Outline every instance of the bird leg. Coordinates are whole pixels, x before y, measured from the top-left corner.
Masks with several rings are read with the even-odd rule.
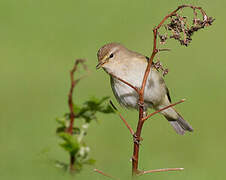
[[[143,117],[141,118],[145,118],[147,115],[147,109],[144,104],[143,102],[138,102],[138,106],[143,108]],[[138,137],[136,133],[133,134],[133,139],[134,143],[139,144],[137,145],[141,145],[140,141],[144,140],[143,139],[142,137]]]

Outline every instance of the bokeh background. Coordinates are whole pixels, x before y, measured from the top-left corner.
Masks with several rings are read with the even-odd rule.
[[[54,166],[54,160],[68,162],[68,155],[58,146],[59,140],[54,132],[57,126],[55,119],[68,111],[67,98],[69,87],[69,72],[76,58],[86,58],[91,74],[79,84],[75,92],[74,100],[78,103],[82,103],[91,96],[100,97],[110,95],[116,105],[109,83],[109,77],[101,70],[96,72],[95,67],[97,61],[96,52],[104,44],[110,42],[120,42],[129,48],[149,56],[152,48],[152,28],[168,13],[179,5],[184,4],[192,4],[201,6],[206,10],[207,14],[216,18],[214,25],[195,34],[191,46],[183,47],[174,42],[169,42],[169,47],[173,50],[168,53],[162,53],[159,57],[163,64],[169,68],[170,72],[165,79],[170,89],[173,102],[186,98],[186,102],[176,107],[195,129],[195,133],[178,136],[167,122],[159,114],[145,124],[142,135],[144,139],[141,149],[140,164],[141,169],[151,169],[169,167],[184,167],[185,171],[179,172],[157,173],[143,176],[139,179],[172,180],[189,180],[193,179],[202,180],[220,180],[225,179],[226,145],[226,135],[225,131],[226,123],[226,85],[225,66],[226,28],[225,13],[226,1],[222,0],[213,1],[209,0],[189,1],[173,0],[169,1],[161,0],[156,1],[152,0],[97,0],[93,1],[73,0],[62,1],[46,0],[0,0],[0,160],[0,179],[9,180],[31,180],[86,179],[103,180],[108,178],[92,172],[94,167],[121,179],[129,179],[131,174],[132,139],[128,131],[116,115],[98,115],[99,123],[93,122],[89,130],[89,135],[85,138],[91,149],[91,156],[97,160],[96,165],[92,167],[88,166],[78,175],[73,176]],[[120,110],[131,125],[135,128],[137,120],[137,112],[121,108]]]

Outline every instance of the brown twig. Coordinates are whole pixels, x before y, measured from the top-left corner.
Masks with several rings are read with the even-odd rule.
[[[153,30],[153,37],[154,35],[153,44],[153,48],[152,53],[149,59],[142,82],[142,84],[140,88],[136,87],[122,79],[118,77],[113,74],[109,74],[112,76],[122,82],[126,84],[137,92],[139,96],[139,100],[138,104],[139,110],[139,119],[134,137],[137,140],[134,140],[134,148],[132,160],[132,174],[135,175],[147,174],[148,173],[157,172],[172,171],[183,170],[183,168],[176,168],[160,169],[145,171],[139,171],[138,169],[139,155],[139,149],[141,137],[142,128],[145,121],[152,116],[160,112],[185,101],[183,99],[176,103],[170,105],[154,112],[144,118],[144,93],[147,80],[150,73],[152,64],[153,64],[153,60],[156,54],[161,51],[165,51],[169,49],[157,49],[157,37],[160,36],[160,43],[164,43],[167,38],[168,37],[162,37],[158,32],[158,31],[168,19],[168,18],[172,18],[173,16],[177,16],[177,12],[181,9],[185,8],[189,8],[193,9],[193,10],[195,17],[197,16],[197,12],[194,10],[199,10],[201,13],[203,17],[203,22],[200,22],[200,26],[198,27],[194,27],[190,29],[186,29],[186,33],[185,30],[184,21],[182,24],[182,31],[184,34],[184,40],[182,40],[181,44],[187,46],[189,42],[187,42],[192,40],[190,39],[189,39],[193,33],[194,32],[206,26],[211,25],[214,20],[212,17],[208,17],[205,12],[201,7],[198,7],[190,5],[182,5],[180,6],[179,6],[173,11],[164,17],[160,22]],[[171,37],[178,40],[180,40],[178,33],[177,35],[178,32],[173,29],[171,29],[173,34],[175,35]],[[132,134],[131,128],[127,126],[128,124],[124,118],[120,115],[120,117],[126,125],[127,127],[130,131]],[[167,71],[162,74],[169,72]],[[179,20],[182,21],[182,19]]]
[[[160,48],[162,49],[158,49],[157,48],[158,52],[167,51],[171,51],[171,49],[167,48]]]
[[[94,172],[96,172],[106,177],[108,177],[115,180],[119,180],[115,178],[110,175],[107,174],[97,169],[94,169]]]
[[[132,136],[133,134],[134,136],[134,131],[133,130],[127,122],[119,112],[119,115],[122,120],[126,126],[129,130]]]
[[[134,136],[134,132],[130,125],[128,123],[118,110],[111,100],[109,101],[111,105],[113,108],[114,110],[115,108],[115,110],[118,114],[121,119],[124,123],[130,132],[132,136],[133,134]]]
[[[70,90],[68,96],[68,103],[70,111],[70,124],[67,130],[68,133],[72,134],[73,128],[74,118],[75,116],[73,106],[73,94],[74,88],[81,79],[85,77],[86,76],[83,76],[77,79],[74,79],[74,74],[76,71],[79,64],[82,64],[84,69],[87,70],[87,68],[85,64],[84,65],[85,60],[83,59],[77,59],[75,62],[73,69],[70,72],[71,85]]]
[[[141,137],[141,133],[144,121],[143,119],[144,109],[144,92],[146,84],[155,55],[159,52],[157,48],[157,39],[158,29],[161,28],[165,21],[170,17],[171,17],[176,14],[177,11],[183,8],[190,7],[188,8],[196,9],[200,10],[203,16],[203,20],[208,19],[208,18],[205,12],[201,7],[197,7],[190,5],[183,5],[181,6],[180,6],[169,14],[165,16],[159,24],[153,30],[153,34],[154,38],[153,43],[153,50],[146,69],[143,79],[141,88],[138,94],[139,94],[139,119],[136,132],[135,134],[138,140],[138,142]],[[134,148],[132,162],[132,174],[135,175],[139,174],[141,172],[138,170],[139,154],[139,143],[134,142]]]
[[[152,116],[162,111],[174,106],[181,103],[185,101],[185,99],[183,99],[175,103],[160,109],[150,114],[141,120],[144,121],[145,121]]]
[[[167,168],[163,169],[157,169],[153,170],[141,171],[139,175],[148,174],[148,173],[161,172],[177,171],[181,171],[185,169],[183,168]]]
[[[109,73],[111,76],[117,79],[127,85],[133,89],[138,93],[139,93],[139,89],[126,81],[118,77],[111,73]]]
[[[75,87],[80,80],[86,76],[79,77],[81,78],[74,79],[74,74],[77,70],[78,65],[81,64],[86,71],[87,69],[87,68],[85,64],[84,65],[85,60],[83,59],[78,59],[74,61],[76,62],[75,63],[73,68],[70,72],[70,76],[71,84],[68,96],[68,103],[70,111],[70,122],[69,126],[66,131],[67,133],[72,134],[73,134],[74,118],[75,118],[73,98],[73,92]],[[74,170],[75,156],[71,154],[70,155],[70,170],[72,171]]]

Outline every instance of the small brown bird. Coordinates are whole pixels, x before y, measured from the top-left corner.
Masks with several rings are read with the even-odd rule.
[[[143,78],[148,62],[148,58],[145,56],[127,49],[122,45],[118,43],[109,43],[100,48],[97,54],[98,59],[99,63],[96,67],[98,70],[101,66],[110,76],[111,86],[114,94],[118,102],[122,105],[128,108],[133,108],[138,109],[138,103],[139,97],[135,90],[130,87],[124,83],[113,77],[110,75],[112,74],[126,81],[136,87],[141,87]],[[152,66],[149,75],[145,88],[144,95],[144,106],[146,111],[148,107],[158,110],[171,104],[171,100],[168,89],[165,84],[164,80],[161,74]],[[173,107],[171,107],[161,112],[170,123],[175,130],[178,134],[183,135],[187,131],[193,131],[193,129],[182,117]]]

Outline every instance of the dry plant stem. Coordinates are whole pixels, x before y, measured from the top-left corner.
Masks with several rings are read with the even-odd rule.
[[[129,130],[132,136],[133,134],[134,136],[134,132],[132,128],[131,127],[120,113],[119,114],[119,115],[121,119]]]
[[[165,48],[161,48],[163,49],[158,49],[158,52],[163,51],[171,51],[171,49]]]
[[[140,146],[139,142],[142,138],[141,137],[141,132],[143,124],[147,119],[156,114],[171,107],[172,107],[185,101],[185,99],[183,99],[175,103],[165,107],[150,114],[144,118],[143,117],[143,109],[141,112],[139,109],[139,120],[136,133],[135,134],[133,130],[131,127],[127,122],[123,116],[119,113],[118,113],[120,117],[126,126],[129,130],[132,135],[136,138],[136,141],[134,141],[134,154],[132,158],[132,162],[134,163],[135,161],[135,166],[131,166],[134,168],[136,168],[136,170],[134,171],[132,171],[134,175],[139,175],[148,173],[150,171],[139,171],[138,168],[138,162],[139,144]],[[152,172],[172,171],[173,171],[172,169],[175,171],[177,170],[181,170],[184,168],[168,168],[166,169],[149,170]],[[113,74],[114,78],[115,78],[123,82],[126,82],[125,84],[126,84],[132,88],[134,88],[135,90],[136,87],[121,79],[114,75]],[[111,100],[110,103],[115,110],[117,111],[117,109]],[[142,104],[141,107],[142,108],[143,108]]]
[[[145,121],[152,116],[162,111],[174,106],[181,103],[185,101],[185,99],[183,99],[175,103],[165,107],[154,112],[150,114],[141,120],[144,121]]]
[[[106,177],[108,177],[112,179],[116,180],[116,179],[109,175],[105,173],[104,172],[97,169],[94,169],[94,172],[96,172]]]
[[[139,89],[136,87],[132,85],[126,81],[118,77],[111,73],[110,74],[111,76],[115,78],[124,83],[133,89],[139,94]]]
[[[70,170],[71,172],[75,170],[74,167],[75,160],[75,156],[70,154]]]
[[[70,111],[70,124],[68,129],[67,130],[68,133],[72,134],[74,119],[75,116],[73,106],[73,94],[74,88],[76,84],[75,80],[74,82],[74,77],[75,67],[71,70],[70,75],[71,81],[71,85],[68,97],[69,97],[68,99],[68,103]]]
[[[185,169],[183,168],[167,168],[163,169],[157,169],[153,170],[141,171],[139,175],[148,174],[148,173],[161,172],[176,171],[181,171]]]
[[[133,134],[134,136],[134,131],[133,130],[126,120],[125,119],[121,114],[121,113],[118,112],[118,110],[111,100],[110,99],[110,104],[113,108],[114,109],[115,109],[121,119],[124,123],[130,132],[132,136]],[[115,77],[117,78],[116,75]]]
[[[73,69],[70,71],[70,75],[71,83],[70,90],[68,96],[68,103],[70,111],[70,123],[68,129],[66,130],[69,134],[73,134],[74,117],[75,117],[73,102],[73,93],[74,89],[77,84],[84,76],[77,79],[74,79],[74,73],[76,72],[78,65],[78,64],[82,64],[84,69],[87,70],[87,69],[84,63],[86,61],[83,59],[77,59],[75,62]],[[70,154],[70,170],[73,171],[74,171],[74,168],[75,156]]]
[[[164,23],[168,18],[176,14],[177,11],[183,8],[184,8],[188,7],[193,9],[193,10],[197,9],[200,10],[204,18],[208,17],[206,15],[206,14],[201,7],[197,7],[190,5],[184,5],[180,6],[175,10],[169,14],[164,17],[157,27],[153,29],[154,40],[153,41],[153,50],[146,69],[143,79],[141,88],[139,91],[139,119],[136,132],[135,134],[137,138],[138,142],[141,138],[141,133],[144,121],[143,122],[144,106],[144,93],[145,87],[150,71],[151,66],[154,58],[157,53],[159,52],[157,48],[157,38],[158,30]],[[132,174],[135,175],[139,174],[141,172],[138,170],[139,150],[139,143],[134,142],[134,149],[132,161]]]
[[[87,68],[84,63],[86,61],[83,59],[77,59],[75,62],[74,66],[72,70],[70,72],[71,85],[68,97],[68,103],[70,111],[70,124],[68,129],[67,130],[68,133],[72,134],[73,132],[73,126],[75,114],[74,115],[73,102],[73,93],[75,85],[83,78],[84,78],[84,76],[79,78],[75,80],[74,79],[74,73],[76,72],[78,65],[78,64],[82,64],[84,69],[87,70]]]
[[[159,52],[162,51],[169,50],[167,49],[157,49],[157,41],[158,29],[160,29],[167,19],[171,17],[176,15],[177,11],[184,8],[190,8],[194,10],[192,11],[198,10],[202,13],[204,21],[208,18],[204,10],[200,7],[198,7],[190,5],[183,5],[179,6],[169,14],[165,16],[162,20],[153,30],[153,34],[154,38],[153,43],[153,50],[146,69],[145,72],[143,79],[142,84],[140,89],[134,86],[122,79],[112,74],[111,75],[115,78],[126,84],[137,92],[139,96],[139,104],[138,102],[139,110],[139,119],[136,131],[134,135],[136,139],[136,141],[134,141],[134,148],[132,160],[132,174],[135,175],[144,174],[154,172],[170,171],[177,170],[181,170],[184,168],[179,168],[161,169],[146,171],[139,171],[138,169],[139,155],[139,149],[141,137],[142,128],[145,121],[152,116],[166,109],[176,105],[177,104],[184,102],[184,100],[182,100],[169,106],[163,108],[151,114],[144,118],[143,116],[144,112],[144,93],[146,84],[155,55]],[[128,124],[122,116],[120,116],[125,124],[127,125]]]

